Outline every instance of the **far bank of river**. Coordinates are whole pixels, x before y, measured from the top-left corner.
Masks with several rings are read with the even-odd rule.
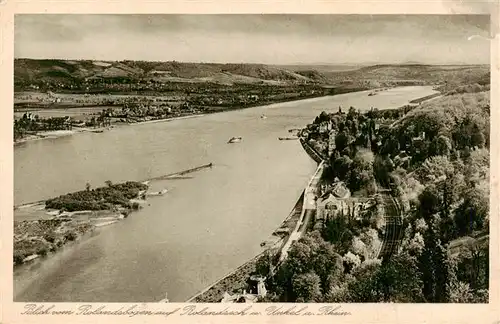
[[[15,141],[14,144],[20,144],[29,141],[45,139],[51,139],[71,135],[82,132],[90,132],[99,133],[108,130],[113,127],[127,125],[137,125],[149,123],[165,122],[190,118],[194,118],[210,114],[225,113],[236,110],[248,109],[258,107],[264,107],[287,102],[298,102],[313,99],[327,97],[356,92],[366,92],[370,94],[387,90],[391,88],[381,88],[379,89],[364,90],[350,89],[340,89],[339,93],[326,95],[321,93],[307,95],[300,98],[287,98],[277,99],[262,103],[248,104],[243,107],[226,107],[219,109],[210,109],[201,113],[196,113],[167,118],[157,119],[148,117],[142,118],[147,120],[134,122],[120,122],[114,121],[111,127],[100,127],[96,128],[84,127],[74,127],[73,130],[66,130],[44,131],[29,135]],[[60,117],[71,116],[80,118],[84,115],[94,114],[99,112],[106,108],[114,107],[119,105],[78,105],[74,106],[54,103],[49,109],[47,105],[33,106],[29,109],[17,109],[14,115],[19,117],[26,112],[30,112],[34,114],[41,114],[42,117]],[[72,94],[63,94],[68,98]],[[38,108],[42,110],[35,110]]]
[[[364,92],[290,102],[175,121],[114,128],[100,134],[87,133],[41,141],[26,142],[14,149],[14,196],[16,205],[41,200],[82,189],[88,181],[94,188],[108,179],[114,183],[152,178],[194,166],[214,162],[214,168],[208,172],[202,171],[187,180],[160,180],[151,189],[169,188],[169,193],[164,198],[151,200],[149,208],[140,209],[133,217],[101,230],[101,234],[85,240],[32,271],[15,275],[15,301],[60,302],[149,302],[161,300],[167,291],[170,302],[183,301],[263,251],[261,245],[282,222],[316,168],[316,163],[309,158],[297,141],[280,141],[276,139],[294,128],[301,128],[322,112],[352,106],[361,109],[398,107],[413,99],[431,94],[432,90],[425,87],[412,88],[392,89],[370,97]],[[227,144],[227,139],[234,136],[241,136],[243,140],[236,144]]]
[[[89,127],[75,127],[71,130],[59,130],[34,132],[14,141],[14,144],[20,144],[29,141],[45,139],[51,139],[71,135],[82,132],[102,132],[115,126],[130,125],[136,125],[148,123],[164,122],[189,118],[199,117],[208,114],[223,113],[236,110],[246,109],[286,102],[291,102],[316,98],[320,98],[328,95],[319,92],[315,94],[311,94],[299,97],[287,98],[280,98],[257,103],[247,104],[242,107],[209,107],[205,110],[200,110],[189,113],[173,113],[174,117],[164,118],[155,118],[150,116],[129,118],[127,119],[119,118],[112,121],[113,126],[93,128]],[[123,104],[80,104],[80,105],[65,102],[61,103],[39,104],[35,103],[29,104],[23,102],[23,108],[15,108],[14,117],[20,118],[24,113],[29,112],[35,115],[39,115],[43,118],[54,117],[65,117],[69,116],[78,119],[84,119],[91,115],[95,115],[107,108],[119,107]],[[60,94],[67,99],[73,96],[77,98],[83,96],[78,94]],[[356,91],[356,89],[342,89],[339,93],[347,93]],[[130,95],[114,95],[115,99],[122,97],[134,97]],[[140,98],[157,97],[153,96],[136,95]],[[39,93],[38,95],[44,97],[46,94]],[[30,95],[37,96],[37,92]]]

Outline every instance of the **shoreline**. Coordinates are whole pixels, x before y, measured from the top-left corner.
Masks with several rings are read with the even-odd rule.
[[[158,119],[143,121],[138,122],[126,123],[126,124],[130,126],[137,125],[150,124],[154,123],[167,122],[179,120],[194,118],[205,116],[205,114],[196,114],[192,115],[183,116],[168,118],[162,119]]]
[[[353,91],[349,91],[332,94],[311,95],[303,97],[299,99],[294,98],[291,100],[283,99],[268,103],[258,104],[253,105],[251,104],[244,107],[230,108],[232,107],[219,111],[209,111],[204,113],[160,119],[156,119],[137,122],[116,122],[111,125],[112,128],[118,128],[124,126],[128,126],[148,124],[173,121],[201,117],[208,115],[216,114],[261,107],[269,107],[278,104],[317,100],[325,98],[353,93],[374,92],[380,92],[398,88],[414,87],[412,86],[402,86],[400,87],[377,88],[361,90],[359,89],[353,89]],[[82,128],[74,127],[77,129],[69,130],[46,131],[33,135],[28,135],[28,136],[13,142],[14,146],[24,143],[29,142],[46,139],[54,139],[66,136],[74,135],[79,133],[92,132],[97,133],[101,131],[105,131],[108,127],[101,127],[94,129],[84,127]],[[97,107],[100,105],[94,105],[86,107]],[[434,97],[424,101],[435,99],[438,97]],[[417,98],[417,100],[422,98]]]
[[[83,128],[75,127],[71,130],[63,130],[45,131],[27,136],[13,142],[14,146],[24,143],[29,142],[47,139],[54,139],[74,135],[80,133],[99,133],[107,130],[107,127],[103,127],[92,129],[94,128]]]
[[[342,92],[342,93],[323,95],[325,94],[305,96],[299,99],[294,98],[291,100],[282,99],[267,103],[252,105],[251,104],[244,107],[230,108],[232,107],[219,111],[210,111],[200,114],[196,114],[162,119],[150,120],[128,123],[130,122],[116,122],[111,125],[111,127],[115,127],[139,125],[154,123],[166,122],[185,119],[202,117],[208,115],[223,113],[240,110],[262,107],[266,107],[283,103],[301,102],[301,101],[318,99],[352,93],[359,92],[365,92],[371,90],[364,90],[354,89],[354,91]],[[54,139],[86,132],[95,132],[100,130],[104,130],[108,127],[100,127],[96,129],[84,128],[69,130],[63,130],[47,131],[32,135],[30,135],[13,142],[14,146],[24,143],[29,142],[46,139]],[[94,105],[95,108],[100,105]]]

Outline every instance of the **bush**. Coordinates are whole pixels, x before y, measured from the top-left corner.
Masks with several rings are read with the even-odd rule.
[[[46,247],[42,247],[41,249],[37,251],[37,254],[43,257],[47,255],[48,251]]]
[[[25,255],[22,253],[18,251],[15,251],[13,256],[13,260],[15,265],[19,265],[22,264],[24,259],[25,259]]]
[[[66,232],[65,239],[68,241],[72,241],[76,240],[77,236],[76,233],[72,232],[68,232],[67,234]]]
[[[56,235],[55,237],[54,233],[48,233],[44,235],[44,239],[48,242],[50,243],[54,243],[56,239]]]

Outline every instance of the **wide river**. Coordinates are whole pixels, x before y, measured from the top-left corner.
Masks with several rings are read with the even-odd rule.
[[[171,173],[212,162],[215,167],[195,173],[188,179],[155,182],[154,187],[171,189],[166,196],[148,198],[148,205],[122,222],[102,228],[94,235],[57,253],[41,263],[16,269],[14,280],[14,301],[75,302],[150,302],[162,299],[167,291],[170,301],[181,302],[261,251],[260,243],[266,240],[288,214],[316,167],[297,141],[278,141],[278,136],[287,136],[287,129],[303,127],[323,111],[334,112],[341,105],[346,112],[350,105],[362,110],[374,107],[381,109],[399,107],[411,100],[434,93],[431,87],[401,87],[382,92],[374,96],[361,92],[285,103],[215,114],[184,120],[118,127],[102,134],[82,133],[72,136],[23,143],[14,149],[14,191],[15,205],[44,199],[85,188],[87,182],[94,187],[103,185],[107,179],[115,183],[130,180],[140,180]],[[243,136],[242,142],[235,144],[226,143],[231,136]]]

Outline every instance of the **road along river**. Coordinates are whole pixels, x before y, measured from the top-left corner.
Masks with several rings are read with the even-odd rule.
[[[101,186],[107,180],[114,182],[152,178],[212,162],[215,167],[192,174],[190,179],[155,182],[155,187],[171,189],[167,195],[148,199],[148,206],[121,222],[98,230],[98,234],[67,248],[33,267],[25,266],[16,269],[14,280],[14,301],[75,302],[150,302],[162,299],[167,291],[170,302],[181,302],[261,251],[260,243],[266,240],[288,214],[316,168],[316,163],[309,158],[298,141],[278,141],[278,136],[287,136],[287,129],[303,127],[323,111],[337,111],[340,104],[346,112],[350,105],[365,111],[373,106],[380,109],[399,107],[411,100],[434,93],[431,87],[404,87],[381,92],[374,97],[362,92],[271,105],[168,122],[118,127],[102,134],[84,133],[65,137],[23,143],[14,148],[15,205],[44,199],[85,188],[87,181],[92,187]],[[241,143],[227,144],[228,138],[241,135]]]

